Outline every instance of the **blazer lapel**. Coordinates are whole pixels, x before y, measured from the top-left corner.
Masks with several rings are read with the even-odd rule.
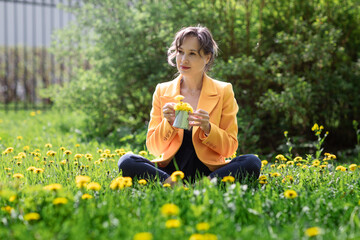
[[[197,109],[202,109],[206,111],[210,114],[217,104],[220,98],[220,95],[218,94],[216,86],[214,84],[212,79],[210,78],[209,78],[205,73],[203,81],[203,85],[199,100]]]
[[[217,104],[220,98],[220,95],[218,94],[216,86],[214,84],[212,79],[210,78],[205,74],[204,73],[203,85],[198,104],[197,109],[202,109],[208,112],[211,117],[211,113]],[[200,127],[195,126],[193,132],[193,136],[199,128]]]

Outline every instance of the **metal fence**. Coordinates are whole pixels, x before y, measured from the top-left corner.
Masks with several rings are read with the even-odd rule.
[[[51,44],[51,37],[55,30],[64,28],[71,21],[76,19],[73,15],[58,6],[63,5],[69,7],[74,7],[79,6],[80,1],[72,0],[0,0],[0,109],[10,110],[47,108],[52,105],[50,100],[39,96],[39,89],[48,87],[53,84],[62,84],[67,81],[71,81],[71,64],[67,64],[69,59],[55,59],[54,55],[48,51]]]

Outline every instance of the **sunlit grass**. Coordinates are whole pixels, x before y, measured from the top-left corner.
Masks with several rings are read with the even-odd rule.
[[[0,113],[0,208],[0,239],[255,239],[360,239],[360,222],[359,167],[351,163],[339,165],[334,154],[321,152],[321,145],[315,156],[292,156],[288,153],[279,153],[274,159],[263,159],[263,167],[260,178],[254,182],[232,183],[231,178],[207,180],[203,179],[195,184],[181,184],[173,188],[165,187],[158,181],[148,181],[122,178],[117,169],[117,159],[126,152],[133,150],[122,146],[106,146],[95,141],[83,142],[79,130],[83,119],[75,113],[50,112],[18,112]],[[325,136],[319,126],[314,132],[321,142]],[[151,158],[146,151],[138,152],[134,152]]]

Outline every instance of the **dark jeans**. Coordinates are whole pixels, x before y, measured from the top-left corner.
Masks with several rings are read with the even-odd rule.
[[[119,171],[121,170],[123,176],[127,176],[133,178],[147,178],[154,179],[157,175],[162,182],[163,182],[176,170],[180,170],[184,172],[186,180],[193,182],[197,176],[208,176],[211,178],[217,177],[222,178],[230,175],[235,177],[239,181],[240,181],[248,177],[257,179],[260,174],[261,164],[261,160],[257,157],[255,155],[249,154],[236,157],[228,164],[212,172],[200,161],[198,160],[196,164],[196,169],[176,169],[176,168],[172,160],[167,166],[163,168],[155,166],[156,165],[144,157],[137,155],[128,153],[121,157],[118,162]]]

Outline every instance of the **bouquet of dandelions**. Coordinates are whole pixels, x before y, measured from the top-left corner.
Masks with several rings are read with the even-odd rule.
[[[174,106],[175,112],[175,119],[173,125],[175,127],[183,129],[189,129],[189,124],[188,120],[189,112],[193,113],[193,109],[189,104],[182,101],[184,98],[184,96],[180,95],[179,95],[174,98],[178,101],[180,101]]]

